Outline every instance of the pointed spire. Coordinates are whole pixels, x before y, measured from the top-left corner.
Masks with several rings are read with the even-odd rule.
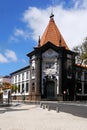
[[[52,43],[53,44],[58,47],[59,46],[64,47],[69,50],[68,46],[67,45],[60,32],[58,28],[55,23],[54,18],[53,20],[54,15],[55,14],[51,13],[49,22],[41,38],[41,40],[39,37],[39,42],[38,47],[40,47],[47,43],[48,41]]]

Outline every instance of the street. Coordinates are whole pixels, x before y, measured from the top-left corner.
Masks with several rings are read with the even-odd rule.
[[[77,116],[87,118],[87,102],[44,102],[43,100],[42,104],[44,104],[50,107],[50,109],[55,110],[56,110],[57,107],[59,107],[59,111],[69,113],[75,116]]]

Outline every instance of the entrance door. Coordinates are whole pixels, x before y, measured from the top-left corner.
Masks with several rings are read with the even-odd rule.
[[[55,83],[52,81],[48,81],[47,84],[47,98],[54,98],[55,96]]]

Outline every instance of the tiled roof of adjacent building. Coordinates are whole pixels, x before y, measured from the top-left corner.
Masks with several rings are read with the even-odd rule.
[[[48,41],[52,43],[58,47],[59,46],[65,47],[65,48],[69,50],[69,49],[61,34],[55,23],[54,19],[53,18],[54,15],[53,14],[50,16],[50,20],[48,25],[42,37],[39,41],[39,45],[38,46],[40,47],[47,43]]]

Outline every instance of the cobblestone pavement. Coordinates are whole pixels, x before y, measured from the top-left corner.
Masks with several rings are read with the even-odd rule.
[[[0,130],[87,130],[87,119],[75,116],[74,116],[71,114],[69,114],[61,112],[57,113],[57,112],[52,110],[50,111],[46,110],[48,109],[43,109],[38,105],[33,105],[17,104],[19,105],[14,105],[11,107],[1,107],[0,110]]]

